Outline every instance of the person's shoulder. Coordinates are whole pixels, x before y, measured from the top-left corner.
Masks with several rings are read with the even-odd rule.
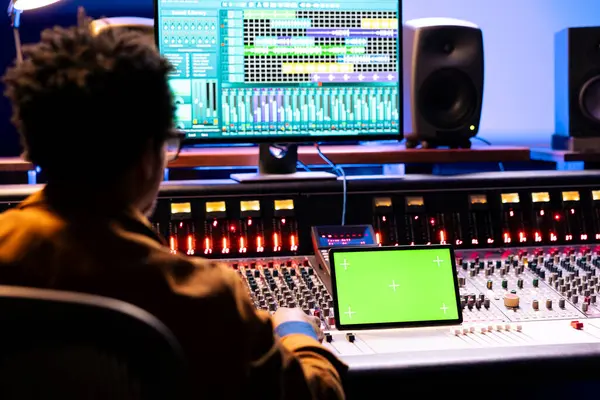
[[[152,263],[159,265],[167,277],[170,285],[176,293],[193,297],[200,297],[224,295],[230,296],[239,283],[239,278],[234,270],[222,262],[198,257],[176,254],[172,254],[167,247],[155,248],[152,258]]]
[[[0,235],[4,235],[18,231],[18,232],[37,236],[38,237],[46,237],[50,238],[56,235],[57,232],[65,228],[65,221],[56,215],[44,209],[30,207],[32,208],[20,208],[10,209],[0,214]]]

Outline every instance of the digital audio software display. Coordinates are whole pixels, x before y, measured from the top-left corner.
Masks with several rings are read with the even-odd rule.
[[[400,13],[398,0],[333,0],[322,2],[290,2],[183,0],[156,0],[157,40],[160,51],[172,62],[175,68],[170,81],[177,105],[177,127],[187,133],[188,138],[235,140],[267,138],[398,135],[400,126],[399,69],[399,42]]]
[[[330,251],[333,293],[335,306],[336,322],[338,329],[349,329],[458,324],[462,322],[462,313],[459,304],[459,293],[454,264],[454,255],[451,247],[447,246],[422,247],[405,247],[373,248],[335,248]]]

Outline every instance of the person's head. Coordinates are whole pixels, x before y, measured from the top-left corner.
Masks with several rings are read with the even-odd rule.
[[[178,154],[181,136],[173,130],[174,112],[173,99],[167,79],[172,67],[157,51],[152,39],[138,33],[106,31],[98,36],[92,35],[88,25],[64,29],[59,27],[42,32],[40,43],[24,48],[25,62],[9,69],[4,78],[6,94],[12,103],[13,111],[12,120],[20,133],[25,157],[45,173],[49,186],[77,187],[102,196],[126,202],[144,211],[154,202],[166,162]]]

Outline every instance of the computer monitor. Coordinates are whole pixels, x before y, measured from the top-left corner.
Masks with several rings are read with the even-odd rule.
[[[186,133],[187,143],[248,143],[293,145],[284,149],[290,159],[282,164],[272,160],[262,160],[271,154],[261,147],[261,169],[270,169],[275,173],[296,171],[297,143],[333,141],[401,139],[401,62],[400,58],[401,28],[401,0],[330,0],[317,2],[275,1],[155,0],[155,33],[159,51],[173,63],[174,69],[170,82],[177,106],[176,127]]]

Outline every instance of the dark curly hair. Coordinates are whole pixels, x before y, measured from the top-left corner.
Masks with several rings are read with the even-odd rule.
[[[49,180],[79,180],[83,178],[112,181],[138,161],[149,142],[161,147],[173,126],[175,108],[167,78],[171,70],[169,62],[160,56],[151,38],[139,33],[123,31],[107,31],[95,37],[91,32],[87,23],[73,28],[54,28],[43,32],[39,43],[24,48],[25,62],[9,69],[4,78],[6,94],[12,103],[13,111],[12,120],[21,135],[25,158],[43,169]]]

